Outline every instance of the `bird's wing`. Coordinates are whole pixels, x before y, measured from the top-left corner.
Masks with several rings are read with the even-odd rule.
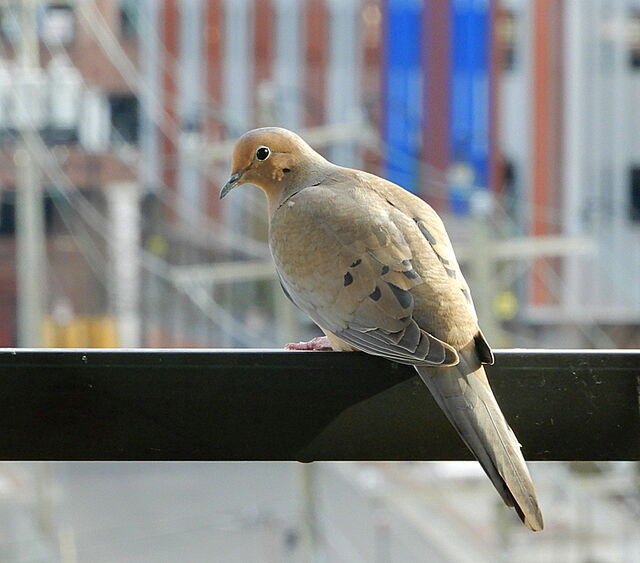
[[[293,301],[319,325],[358,349],[404,363],[416,365],[454,365],[458,360],[454,345],[446,339],[448,335],[465,331],[465,343],[478,332],[475,315],[470,313],[466,299],[443,260],[459,270],[451,251],[452,260],[439,256],[437,243],[431,244],[425,234],[426,222],[419,217],[411,217],[371,189],[361,177],[302,190],[283,205],[272,217],[270,242],[282,285]]]
[[[366,173],[359,173],[367,184],[396,211],[393,216],[404,225],[404,233],[410,245],[421,258],[420,269],[428,279],[428,283],[420,291],[423,295],[420,305],[424,319],[423,324],[448,324],[450,328],[463,329],[449,339],[458,347],[465,345],[472,333],[478,355],[482,363],[493,364],[494,360],[492,351],[484,336],[477,326],[477,316],[469,287],[461,271],[451,243],[442,221],[436,212],[423,200],[387,181]],[[406,225],[407,219],[415,224],[416,229]],[[435,291],[437,299],[433,300]]]

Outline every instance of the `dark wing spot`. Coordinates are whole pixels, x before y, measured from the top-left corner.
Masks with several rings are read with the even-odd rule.
[[[413,270],[409,270],[407,271],[403,271],[403,273],[407,278],[412,279],[416,279],[418,278],[418,274]]]
[[[377,301],[381,298],[381,292],[380,288],[376,286],[375,290],[368,296],[372,299],[372,300]]]
[[[419,229],[423,235],[428,241],[432,245],[436,245],[436,240],[430,232],[424,222],[418,218],[414,218],[414,222],[415,221]]]
[[[439,254],[435,248],[437,242],[435,238],[428,229],[424,222],[422,220],[414,218],[414,222],[415,221],[419,229],[423,235],[427,240],[433,248],[436,255],[439,260],[443,265],[449,277],[454,278],[456,277],[454,270],[451,270],[446,267],[451,262]]]
[[[468,304],[471,304],[472,302],[471,297],[469,291],[464,288],[461,288],[461,290]]]
[[[394,285],[395,284],[388,283],[388,285],[401,306],[406,309],[413,305],[413,297],[409,291],[400,288]]]
[[[357,259],[349,266],[352,268],[357,267],[362,261],[361,259]]]
[[[382,267],[381,274],[383,276],[389,272],[389,266],[386,265]]]
[[[344,276],[344,285],[345,287],[349,285],[353,282],[353,277],[350,272],[346,272]]]
[[[443,265],[443,266],[447,274],[450,278],[455,279],[456,277],[456,272],[453,270],[447,267]]]

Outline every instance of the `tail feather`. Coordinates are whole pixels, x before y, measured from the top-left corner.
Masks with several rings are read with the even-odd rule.
[[[520,445],[504,417],[491,390],[483,368],[474,352],[466,353],[462,351],[459,365],[449,368],[428,368],[415,366],[418,373],[431,392],[435,399],[463,440],[478,460],[506,504],[514,508],[524,524],[533,531],[543,530],[543,520],[537,501],[532,481],[520,449]]]

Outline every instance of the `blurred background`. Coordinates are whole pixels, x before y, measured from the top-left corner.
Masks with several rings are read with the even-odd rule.
[[[220,202],[217,191],[227,178],[233,141],[248,129],[271,124],[292,128],[334,162],[385,176],[427,200],[443,217],[474,295],[483,330],[494,347],[639,348],[640,335],[640,0],[0,0],[0,347],[274,347],[316,335],[318,330],[281,295],[266,245],[267,219],[262,193],[249,187]],[[326,561],[640,561],[640,474],[637,464],[533,464],[549,531],[534,536],[519,528],[475,464],[318,464],[306,469],[293,464],[20,464],[0,464],[0,561]]]

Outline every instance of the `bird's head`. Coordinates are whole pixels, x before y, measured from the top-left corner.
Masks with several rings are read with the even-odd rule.
[[[316,152],[298,135],[286,129],[275,127],[267,127],[248,131],[236,143],[232,157],[232,173],[220,192],[220,198],[225,197],[232,189],[245,184],[253,184],[265,191],[270,204],[279,201],[283,195],[300,186],[320,169],[329,164],[321,155]]]

